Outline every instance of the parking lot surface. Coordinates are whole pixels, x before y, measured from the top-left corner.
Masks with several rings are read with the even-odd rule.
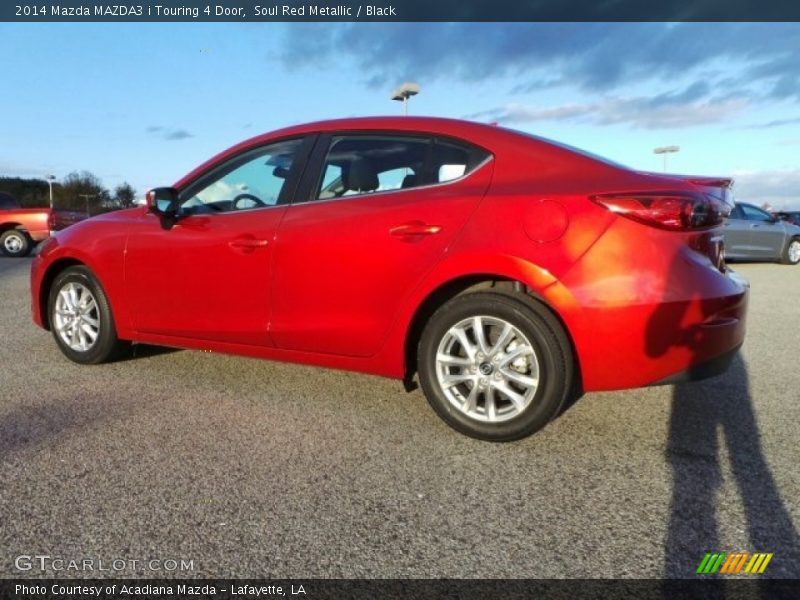
[[[800,268],[768,264],[734,265],[752,284],[748,339],[727,375],[695,384],[587,395],[539,434],[514,444],[479,443],[454,432],[436,417],[419,391],[406,394],[399,382],[355,374],[198,352],[140,347],[135,357],[108,365],[88,367],[72,364],[59,353],[50,334],[31,323],[28,293],[29,259],[0,260],[0,577],[55,575],[71,576],[324,577],[484,577],[489,578],[692,577],[705,552],[774,552],[764,577],[800,577],[800,473],[798,447],[800,436]],[[38,554],[73,560],[126,561],[119,571],[18,570],[17,557]],[[186,572],[164,571],[164,560],[192,561]],[[130,561],[160,560],[152,570]]]

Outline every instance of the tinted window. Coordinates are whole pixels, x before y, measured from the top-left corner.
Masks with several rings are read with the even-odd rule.
[[[478,166],[488,157],[488,153],[481,149],[469,145],[447,141],[437,140],[434,146],[431,159],[431,170],[434,184],[444,182],[459,178],[469,173]]]
[[[19,208],[18,202],[9,194],[4,193],[0,192],[0,209],[12,209]]]
[[[276,143],[242,155],[187,191],[191,196],[182,203],[182,210],[189,214],[222,212],[269,207],[288,201],[284,193],[284,188],[296,156],[302,144],[302,140],[289,140]]]
[[[771,221],[772,219],[770,214],[762,210],[755,207],[743,204],[738,206],[741,208],[743,214],[743,218],[748,220],[763,221]]]
[[[415,187],[424,183],[423,168],[427,157],[430,141],[424,138],[397,136],[342,136],[333,138],[323,168],[323,173],[316,197],[320,199],[327,199],[351,195]]]
[[[320,199],[326,199],[356,194],[412,188],[423,185],[447,182],[464,176],[481,164],[489,155],[486,151],[465,143],[442,140],[433,141],[422,137],[363,135],[334,137],[324,165],[320,184],[316,197]]]

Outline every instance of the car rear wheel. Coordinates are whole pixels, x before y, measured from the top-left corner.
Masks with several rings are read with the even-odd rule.
[[[114,358],[127,348],[128,344],[118,340],[112,313],[105,294],[99,283],[90,270],[82,266],[75,266],[64,270],[56,278],[50,290],[48,306],[50,326],[56,342],[63,354],[73,361],[82,364],[98,364]]]
[[[784,251],[783,260],[784,263],[794,265],[800,263],[800,238],[792,238]]]
[[[26,232],[18,229],[13,229],[3,232],[0,236],[0,250],[5,255],[11,257],[23,257],[28,255],[31,251],[33,247],[33,242]]]
[[[558,414],[572,388],[574,376],[570,348],[560,324],[543,306],[502,294],[479,292],[458,296],[436,311],[423,330],[418,351],[418,369],[421,385],[428,400],[439,416],[455,429],[472,437],[490,441],[510,441],[522,438],[542,428]]]

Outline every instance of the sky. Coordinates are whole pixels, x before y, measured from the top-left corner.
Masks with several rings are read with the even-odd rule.
[[[800,208],[800,23],[512,23],[110,23],[0,23],[0,176],[41,177],[85,170],[95,173],[109,189],[127,180],[142,195],[151,187],[169,185],[209,157],[242,140],[287,125],[328,118],[401,113],[400,103],[390,101],[390,92],[403,81],[418,81],[423,91],[409,102],[410,113],[494,122],[576,146],[640,170],[662,171],[664,161],[652,149],[676,144],[681,150],[668,156],[667,172],[735,177],[737,199],[780,208]]]

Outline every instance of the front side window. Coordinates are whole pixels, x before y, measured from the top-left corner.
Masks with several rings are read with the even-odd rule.
[[[739,205],[742,211],[745,219],[749,220],[760,221],[772,221],[772,218],[770,214],[755,207],[746,205]]]
[[[348,136],[334,137],[326,158],[317,195],[317,199],[327,199],[353,195],[409,188],[424,184],[423,171],[430,143],[429,139],[401,136],[371,136]]]
[[[198,186],[193,186],[186,191],[190,195],[181,205],[182,212],[189,214],[207,214],[269,207],[289,201],[285,196],[285,186],[298,152],[302,144],[302,140],[288,140],[275,143],[244,154],[225,165],[206,179],[202,180]]]

